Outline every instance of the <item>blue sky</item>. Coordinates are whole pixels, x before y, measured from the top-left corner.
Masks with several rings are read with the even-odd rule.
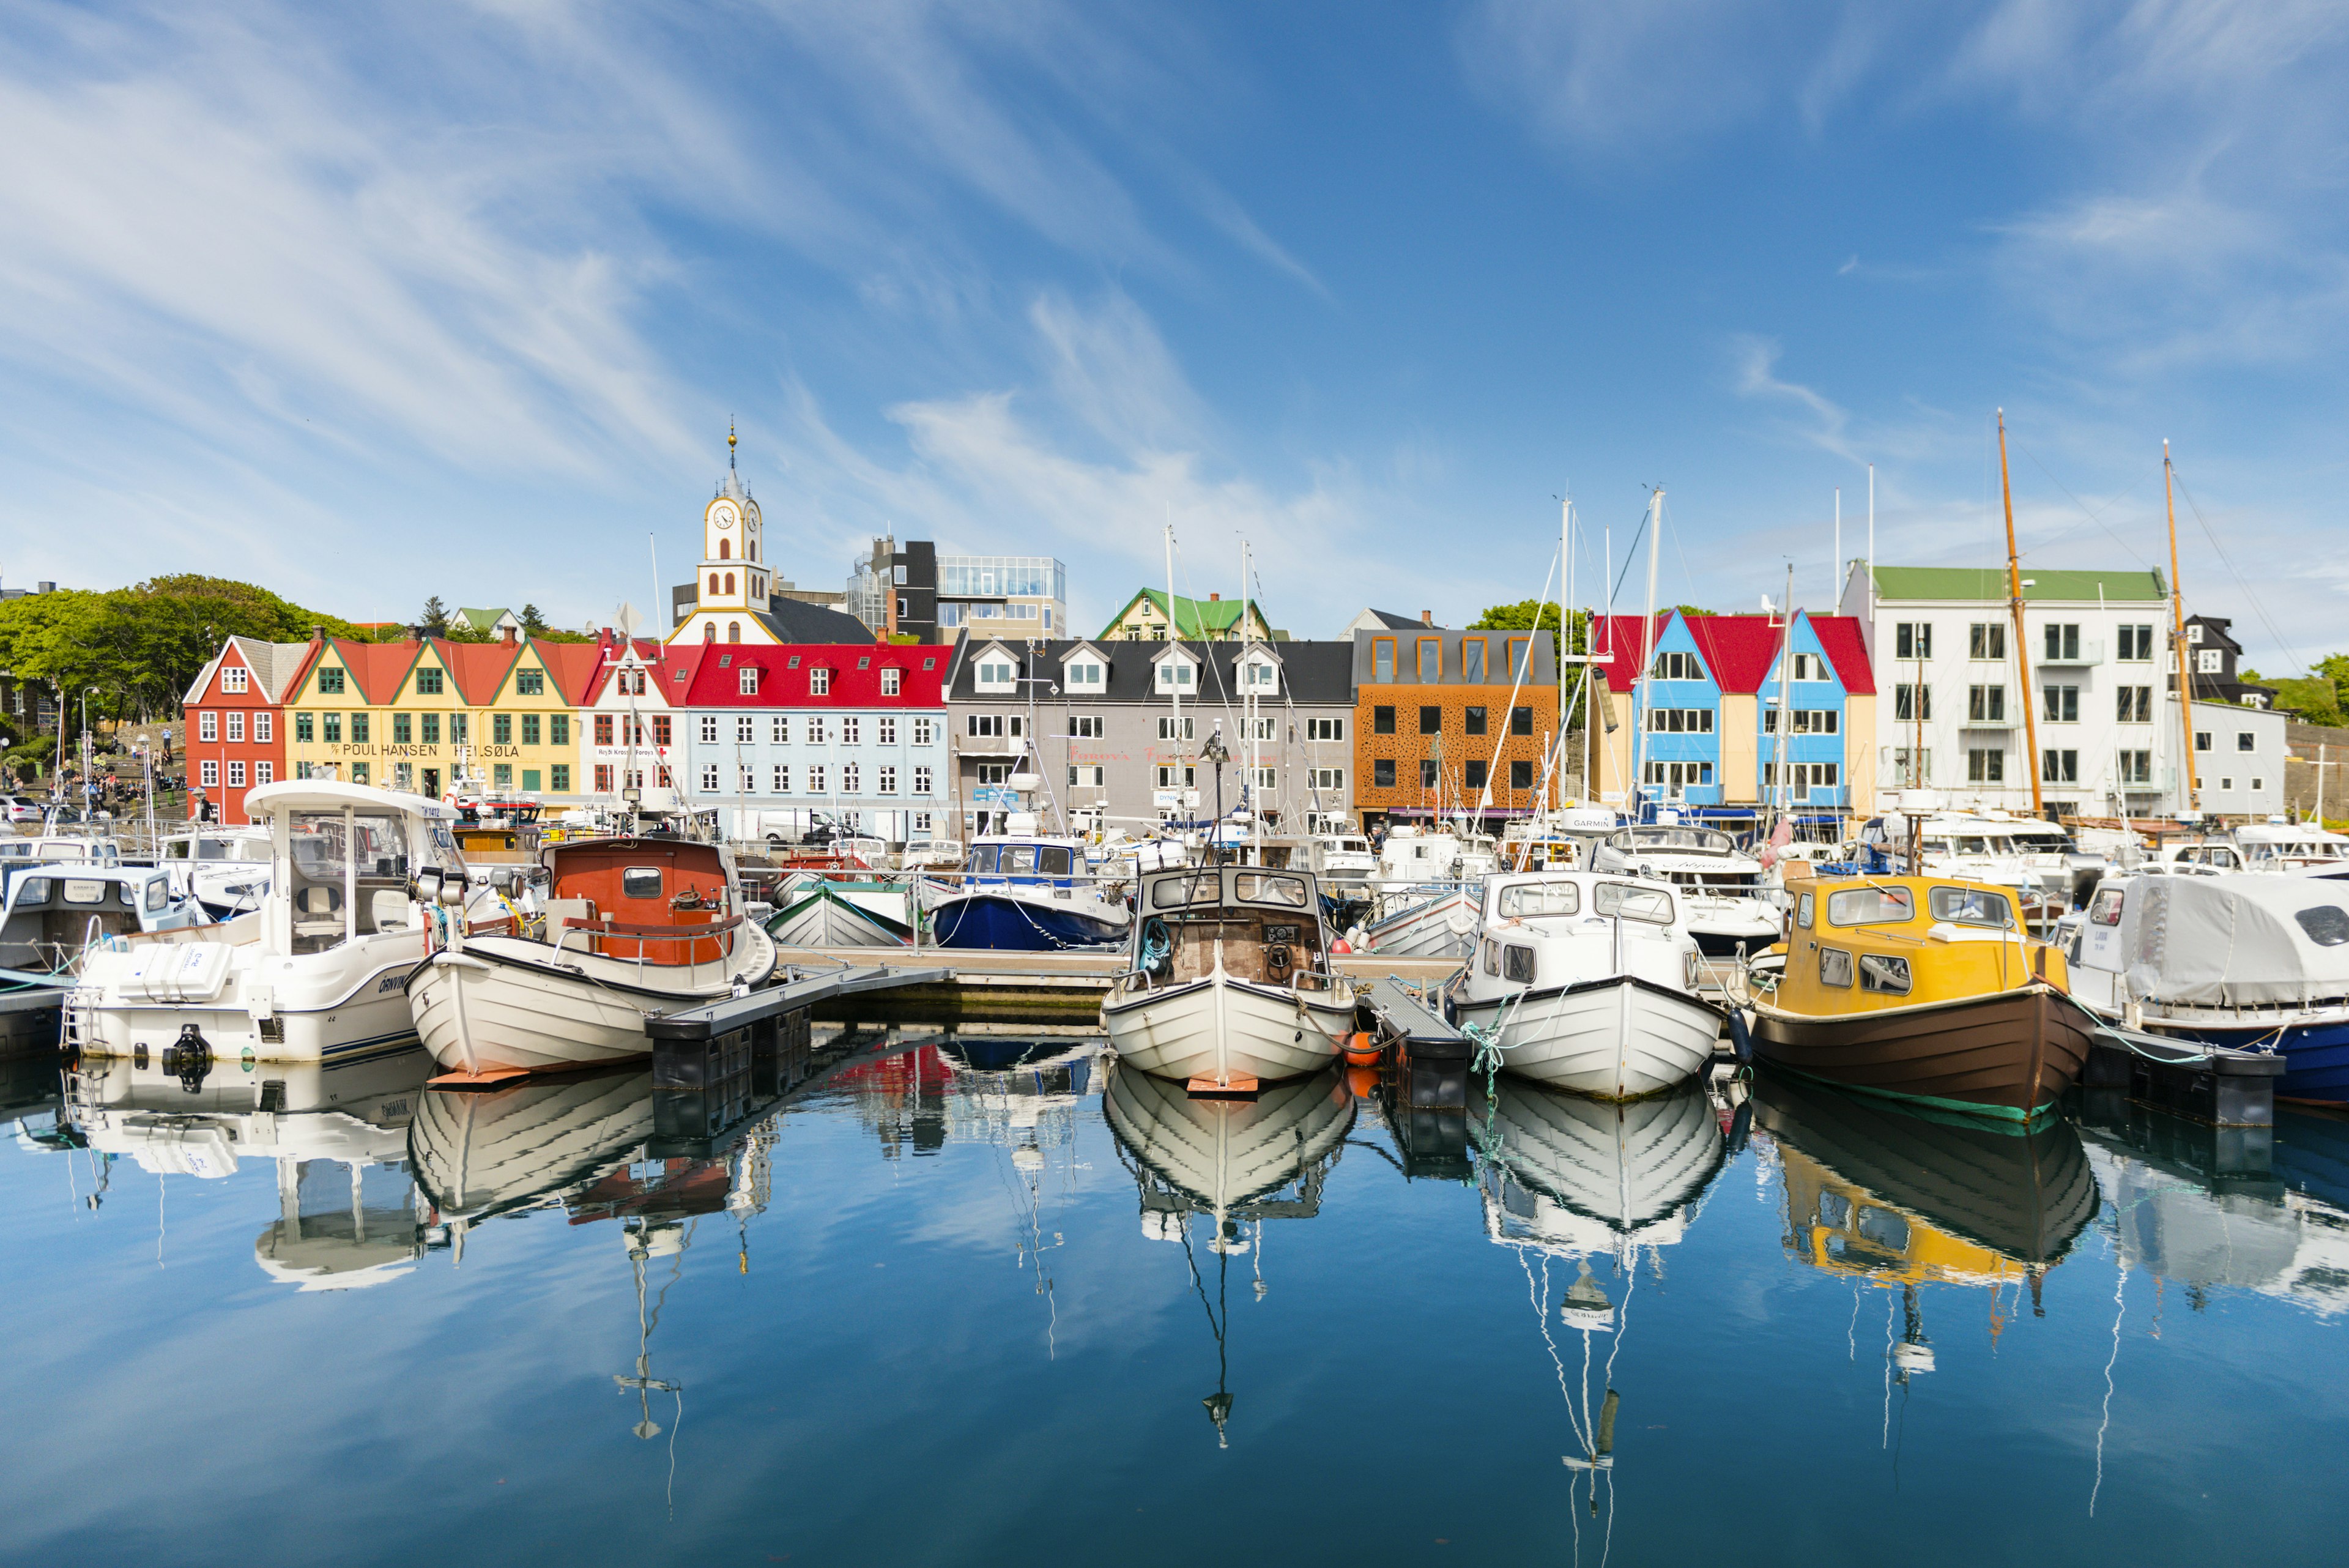
[[[1832,597],[1831,496],[1843,487],[1847,556],[1862,549],[1867,462],[1878,464],[1879,560],[1992,564],[2003,554],[1990,419],[2008,409],[2018,522],[2033,563],[2134,566],[2163,558],[2159,441],[2175,442],[2190,607],[2226,616],[2271,671],[2344,645],[2344,354],[2349,344],[2349,14],[2336,4],[2074,3],[1780,8],[1713,0],[1346,7],[744,4],[660,8],[514,4],[5,8],[0,75],[0,576],[103,586],[181,568],[244,575],[356,619],[405,617],[422,602],[534,602],[573,625],[653,594],[647,535],[681,580],[732,416],[779,564],[802,585],[837,587],[851,553],[883,528],[957,550],[1059,554],[1081,625],[1161,576],[1161,520],[1174,521],[1185,589],[1236,591],[1239,538],[1252,541],[1276,624],[1326,636],[1365,602],[1458,620],[1539,587],[1565,492],[1622,549],[1653,483],[1668,485],[1667,597],[1750,609],[1794,562],[1803,603]]]

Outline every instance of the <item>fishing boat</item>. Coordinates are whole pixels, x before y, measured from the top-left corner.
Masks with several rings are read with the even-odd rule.
[[[47,862],[39,872],[13,877],[0,904],[0,969],[60,974],[71,969],[88,950],[115,938],[210,925],[210,916],[193,898],[178,889],[171,873],[156,867]]]
[[[1783,920],[1766,895],[1760,863],[1739,850],[1728,833],[1701,826],[1661,824],[1623,827],[1599,841],[1589,862],[1595,869],[1657,877],[1672,885],[1682,906],[1685,926],[1703,953],[1727,957],[1741,947],[1755,951],[1778,939]]]
[[[1108,898],[1088,876],[1083,842],[1075,836],[1042,835],[1031,813],[1010,812],[1006,833],[975,836],[958,881],[950,886],[934,881],[924,883],[923,898],[937,947],[1038,952],[1095,947],[1123,940],[1132,925],[1125,906]]]
[[[1142,880],[1129,968],[1102,1003],[1102,1022],[1120,1060],[1144,1073],[1230,1088],[1285,1080],[1330,1067],[1355,1024],[1354,982],[1329,968],[1327,940],[1312,877],[1306,873],[1225,866],[1145,874]]]
[[[1613,1101],[1666,1091],[1692,1078],[1711,1064],[1726,1011],[1696,994],[1702,962],[1673,887],[1652,879],[1585,872],[1503,874],[1488,880],[1475,957],[1445,993],[1453,1021],[1498,1050],[1504,1070],[1562,1089]]]
[[[1754,1054],[1775,1065],[1841,1085],[1963,1114],[2026,1122],[2051,1113],[2085,1063],[2095,1020],[2066,992],[2067,971],[2062,950],[2025,931],[2016,895],[2008,888],[1919,877],[1798,879],[1788,886],[1794,906],[1785,950],[1747,965],[1744,979]]]
[[[905,902],[903,890],[877,883],[850,884],[804,877],[786,883],[781,894],[783,902],[765,923],[766,931],[781,948],[903,947],[912,940],[912,926],[856,897],[859,888],[895,892],[899,909]]]
[[[1684,1233],[1687,1210],[1723,1167],[1728,1147],[1722,1126],[1702,1085],[1687,1080],[1669,1092],[1619,1105],[1553,1091],[1502,1075],[1480,1091],[1487,1103],[1472,1106],[1466,1125],[1478,1147],[1487,1234],[1503,1244],[1529,1244],[1566,1255],[1614,1254],[1630,1243],[1651,1245],[1677,1242]]]
[[[114,937],[84,953],[67,1007],[66,1039],[87,1054],[124,1056],[173,1046],[228,1058],[305,1062],[407,1045],[415,1034],[403,979],[426,955],[430,927],[470,919],[464,863],[451,835],[452,808],[416,794],[327,781],[302,780],[255,786],[246,797],[246,810],[267,823],[272,843],[269,885],[259,909],[225,923]]]
[[[2146,874],[2149,869],[2101,881],[2068,932],[2072,993],[2101,1018],[2182,1041],[2283,1054],[2286,1066],[2275,1092],[2285,1098],[2349,1104],[2349,893],[2330,878],[2252,873],[2197,875]]]
[[[164,840],[157,864],[177,874],[176,890],[193,896],[212,920],[226,920],[258,909],[268,885],[268,868],[271,857],[270,838],[265,827],[202,827]]]
[[[424,1092],[409,1133],[409,1153],[419,1186],[444,1225],[460,1262],[467,1231],[490,1219],[577,1196],[639,1156],[656,1128],[652,1074],[642,1066],[621,1066],[514,1083],[487,1093]]]
[[[732,856],[723,846],[665,836],[566,840],[540,851],[551,887],[543,922],[535,930],[476,937],[455,929],[405,978],[416,1031],[443,1067],[478,1079],[622,1061],[649,1053],[647,1020],[761,984],[775,965],[776,944],[738,908]]]
[[[1473,945],[1478,922],[1480,890],[1476,885],[1454,886],[1426,884],[1419,885],[1415,900],[1390,893],[1379,902],[1385,911],[1361,929],[1361,945],[1369,950],[1393,957],[1455,959],[1465,957]]]

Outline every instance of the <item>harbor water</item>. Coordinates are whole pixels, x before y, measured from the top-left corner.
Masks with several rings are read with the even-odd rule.
[[[425,1090],[419,1053],[281,1080],[225,1062],[196,1086],[119,1062],[94,1081],[40,1060],[6,1064],[10,1462],[0,1474],[10,1562],[922,1563],[2130,1562],[2337,1562],[2349,1507],[2323,1457],[2349,1449],[2349,1123],[2289,1111],[2267,1141],[2102,1103],[2029,1137],[1925,1120],[1798,1082],[1603,1106],[1502,1082],[1446,1110],[1399,1072],[1338,1071],[1244,1101],[1206,1102],[1119,1071],[1084,1035],[959,1036],[906,1029],[839,1042],[779,1101],[676,1114],[632,1068],[466,1096]]]

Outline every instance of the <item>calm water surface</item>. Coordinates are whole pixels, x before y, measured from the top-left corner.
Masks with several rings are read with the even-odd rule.
[[[43,1063],[0,1066],[13,1139],[0,1155],[9,1244],[7,1560],[171,1563],[1598,1563],[2339,1562],[2349,1509],[2330,1462],[2349,1449],[2349,1125],[2292,1114],[2266,1151],[2108,1105],[2028,1140],[1936,1125],[1768,1079],[1742,1110],[1694,1092],[1618,1112],[1509,1085],[1463,1113],[1410,1107],[1431,1088],[1337,1074],[1241,1105],[1203,1105],[1103,1063],[1091,1040],[906,1037],[820,1054],[788,1099],[726,1129],[735,1107],[656,1100],[647,1074],[624,1072],[480,1096],[425,1095],[419,1055],[319,1072],[221,1069],[197,1088],[127,1068],[73,1083]]]

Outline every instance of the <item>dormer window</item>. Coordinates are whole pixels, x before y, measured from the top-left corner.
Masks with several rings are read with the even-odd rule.
[[[1247,661],[1240,666],[1238,673],[1243,691],[1277,692],[1278,685],[1278,668],[1269,660],[1258,659]]]
[[[991,691],[1006,691],[1015,689],[1018,676],[1017,664],[1008,657],[983,657],[976,666],[975,683],[978,690]]]
[[[738,671],[738,687],[739,694],[746,697],[758,695],[761,670],[754,667],[746,667]]]
[[[881,694],[885,696],[899,696],[901,686],[901,670],[895,666],[885,668],[881,672]]]
[[[1106,666],[1096,658],[1078,658],[1064,664],[1064,682],[1068,690],[1074,691],[1100,691],[1105,688]]]
[[[811,670],[809,673],[811,696],[825,696],[829,694],[831,671],[828,668],[817,667]]]
[[[242,694],[246,692],[248,688],[248,670],[241,667],[232,667],[222,670],[222,691],[227,694]]]
[[[1185,659],[1169,659],[1158,666],[1156,690],[1164,692],[1189,692],[1195,685],[1194,666]]]

